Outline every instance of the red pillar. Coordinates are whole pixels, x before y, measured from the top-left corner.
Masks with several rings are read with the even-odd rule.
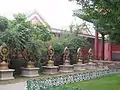
[[[109,44],[109,55],[108,60],[110,60],[111,62],[112,58],[112,46],[110,42]]]
[[[104,34],[100,34],[102,35],[101,44],[101,60],[104,60]]]
[[[98,60],[98,32],[96,30],[95,35],[95,59]]]

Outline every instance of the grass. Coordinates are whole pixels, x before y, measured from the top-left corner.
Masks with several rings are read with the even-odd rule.
[[[98,78],[90,80],[83,81],[75,83],[67,84],[64,86],[74,87],[83,88],[85,90],[120,90],[120,74],[113,74],[115,75],[110,75]]]

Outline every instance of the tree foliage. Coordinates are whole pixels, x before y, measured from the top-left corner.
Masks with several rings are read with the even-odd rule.
[[[1,43],[5,42],[9,47],[11,52],[10,52],[12,56],[12,53],[16,53],[17,56],[17,52],[21,52],[22,55],[24,53],[22,53],[26,48],[27,52],[26,51],[27,55],[26,57],[25,55],[25,59],[29,60],[30,59],[35,60],[39,60],[40,58],[41,52],[46,50],[46,47],[45,47],[43,42],[46,41],[50,40],[51,39],[51,35],[48,28],[41,24],[39,25],[32,25],[28,20],[27,22],[27,18],[24,14],[18,13],[20,14],[15,14],[14,16],[14,20],[9,20],[5,19],[7,23],[8,21],[8,26],[5,29],[4,27],[4,32],[1,32],[0,41]],[[1,23],[5,23],[2,25],[7,25],[2,19],[1,22]]]
[[[27,43],[28,42],[31,40],[31,35],[30,30],[31,32],[31,26],[30,22],[25,21],[28,19],[23,15],[22,17],[22,14],[15,15],[15,20],[11,21],[9,21],[8,30],[7,30],[4,32],[3,33],[1,37],[0,37],[3,43],[4,41],[8,46],[17,50],[22,50],[26,47],[25,46]]]
[[[86,46],[89,45],[89,41],[88,43],[87,38],[80,36],[79,37],[78,30],[74,28],[71,28],[74,30],[71,30],[71,32],[68,31],[61,33],[60,37],[52,39],[51,41],[54,47],[56,52],[63,52],[63,51],[66,46],[72,51],[76,51],[77,49],[78,48],[82,46]],[[79,30],[81,30],[80,27]]]
[[[3,32],[8,28],[8,19],[6,17],[0,16],[0,31]]]
[[[74,12],[75,16],[76,16],[80,18],[89,22],[93,23],[96,28],[100,33],[104,34],[108,34],[110,38],[114,42],[120,43],[120,30],[119,32],[120,28],[120,4],[119,6],[120,0],[76,0],[77,2],[77,4],[82,5],[82,9],[75,10],[75,14]]]
[[[34,40],[35,39],[39,39],[43,41],[48,41],[52,39],[51,37],[52,35],[50,32],[50,31],[49,27],[47,27],[42,24],[38,24],[33,26],[34,28],[32,33],[33,33]]]

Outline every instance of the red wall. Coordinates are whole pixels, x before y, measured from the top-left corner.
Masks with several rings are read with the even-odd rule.
[[[98,40],[98,59],[100,59],[101,55],[101,40]]]
[[[116,60],[120,61],[120,45],[112,45],[112,60]]]
[[[105,59],[108,59],[109,55],[108,51],[109,53],[109,45],[110,44],[106,43],[104,45],[104,53]]]
[[[112,60],[120,60],[120,45],[112,45]],[[109,48],[109,44],[107,43],[105,43],[105,58],[108,58],[109,56],[109,51],[110,53]]]
[[[120,51],[120,45],[112,45],[112,51]]]
[[[108,59],[109,55],[109,51],[110,53],[109,48],[109,44],[106,42],[105,41],[104,48],[104,55],[105,59]],[[94,45],[95,47],[94,43],[94,39],[89,39],[90,45],[87,49],[87,47],[84,48],[84,53],[85,55],[88,51],[88,48],[92,48],[93,50],[93,54],[95,50]],[[116,53],[120,53],[120,45],[112,45],[112,53]],[[98,57],[100,60],[101,54],[101,40],[99,40],[98,43]],[[115,55],[114,57],[116,57]],[[114,54],[112,54],[112,55],[113,55]]]
[[[120,58],[119,54],[120,56],[120,45],[112,45],[112,57],[115,57],[111,59],[115,60],[116,58],[116,56],[118,60],[118,57]],[[109,49],[109,44],[106,42],[105,41],[104,48],[104,58],[107,59],[108,59],[109,55],[110,57],[109,52],[110,52]],[[99,40],[98,43],[98,57],[100,60],[101,54],[101,40]],[[90,44],[90,48],[92,48],[94,53],[95,50],[94,45],[95,47],[94,43],[94,39],[89,39]],[[115,54],[116,54],[116,55],[115,56]],[[118,56],[117,56],[117,55],[118,55]],[[119,60],[120,60],[120,59],[119,59]]]
[[[106,43],[104,45],[104,53],[105,59],[108,59],[109,53],[108,54],[109,50],[109,45],[110,44]],[[98,57],[100,60],[101,54],[101,40],[99,40],[98,43]],[[93,50],[94,52],[95,50],[94,45],[95,47],[94,42],[94,38],[91,42],[91,40],[89,40],[90,44],[90,46]],[[120,49],[120,48],[119,47],[119,49]]]

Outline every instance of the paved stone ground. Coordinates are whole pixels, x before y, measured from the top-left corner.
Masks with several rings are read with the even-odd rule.
[[[0,85],[0,90],[27,90],[25,84],[25,82],[22,82],[18,83],[10,84],[4,85]]]

